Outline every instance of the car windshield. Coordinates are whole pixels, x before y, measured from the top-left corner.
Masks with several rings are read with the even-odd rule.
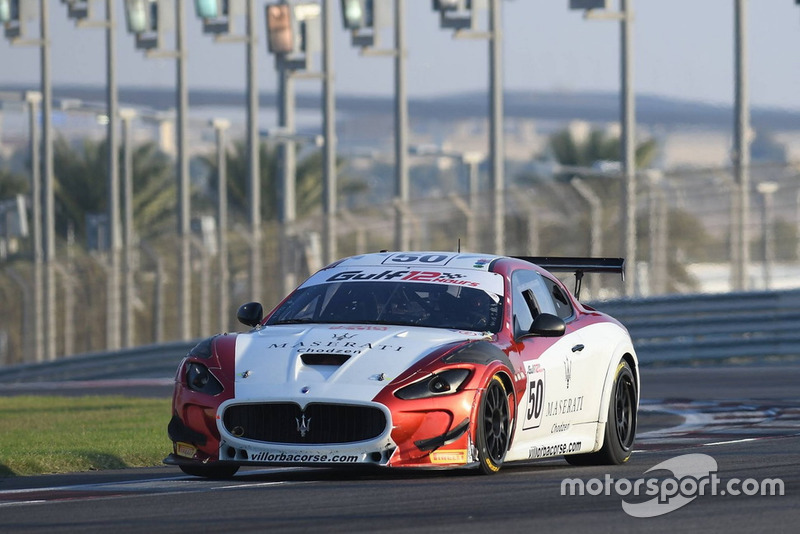
[[[379,282],[343,282],[314,285],[302,287],[293,293],[271,316],[266,324],[319,323],[375,324],[418,326],[463,330],[499,332],[502,314],[502,299],[497,295],[481,289],[459,286],[446,286],[442,284],[411,283],[383,281]]]

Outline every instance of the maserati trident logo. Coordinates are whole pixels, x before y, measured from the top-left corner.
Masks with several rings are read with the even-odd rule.
[[[565,374],[566,386],[569,390],[569,386],[571,377],[571,369],[572,363],[568,356],[564,362]]]
[[[358,334],[350,333],[344,333],[342,334],[333,334],[333,339],[337,341],[341,341],[353,338]]]
[[[300,418],[296,418],[297,426],[297,430],[300,434],[301,438],[305,437],[308,432],[309,432],[310,428],[310,424],[311,418],[306,418],[304,412]]]

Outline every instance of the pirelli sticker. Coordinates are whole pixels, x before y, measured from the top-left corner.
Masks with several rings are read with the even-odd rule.
[[[432,464],[467,464],[467,450],[447,450],[445,451],[435,451],[430,454],[430,459]]]
[[[175,442],[175,451],[176,455],[183,457],[189,458],[193,458],[195,454],[197,449],[191,445],[181,442]]]

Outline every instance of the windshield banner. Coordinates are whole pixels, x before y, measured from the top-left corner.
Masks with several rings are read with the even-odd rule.
[[[335,268],[318,272],[304,283],[302,287],[331,283],[368,281],[377,282],[381,281],[392,282],[430,283],[475,288],[501,296],[503,295],[503,279],[500,274],[482,271],[474,271],[458,269],[435,269],[413,268],[404,269],[387,267],[351,267],[349,268]]]

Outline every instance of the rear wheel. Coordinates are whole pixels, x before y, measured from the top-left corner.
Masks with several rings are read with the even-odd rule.
[[[637,386],[631,366],[623,359],[617,366],[611,394],[603,446],[599,451],[593,453],[565,456],[567,462],[573,465],[617,465],[625,462],[630,458],[635,438],[637,419]]]
[[[216,465],[212,466],[202,465],[179,465],[180,469],[187,475],[216,479],[224,479],[232,477],[238,470],[240,466],[230,465]]]
[[[491,380],[483,395],[481,402],[477,430],[477,445],[481,472],[485,474],[493,474],[500,470],[509,444],[510,436],[510,423],[508,397],[505,387],[499,376],[495,375]]]

